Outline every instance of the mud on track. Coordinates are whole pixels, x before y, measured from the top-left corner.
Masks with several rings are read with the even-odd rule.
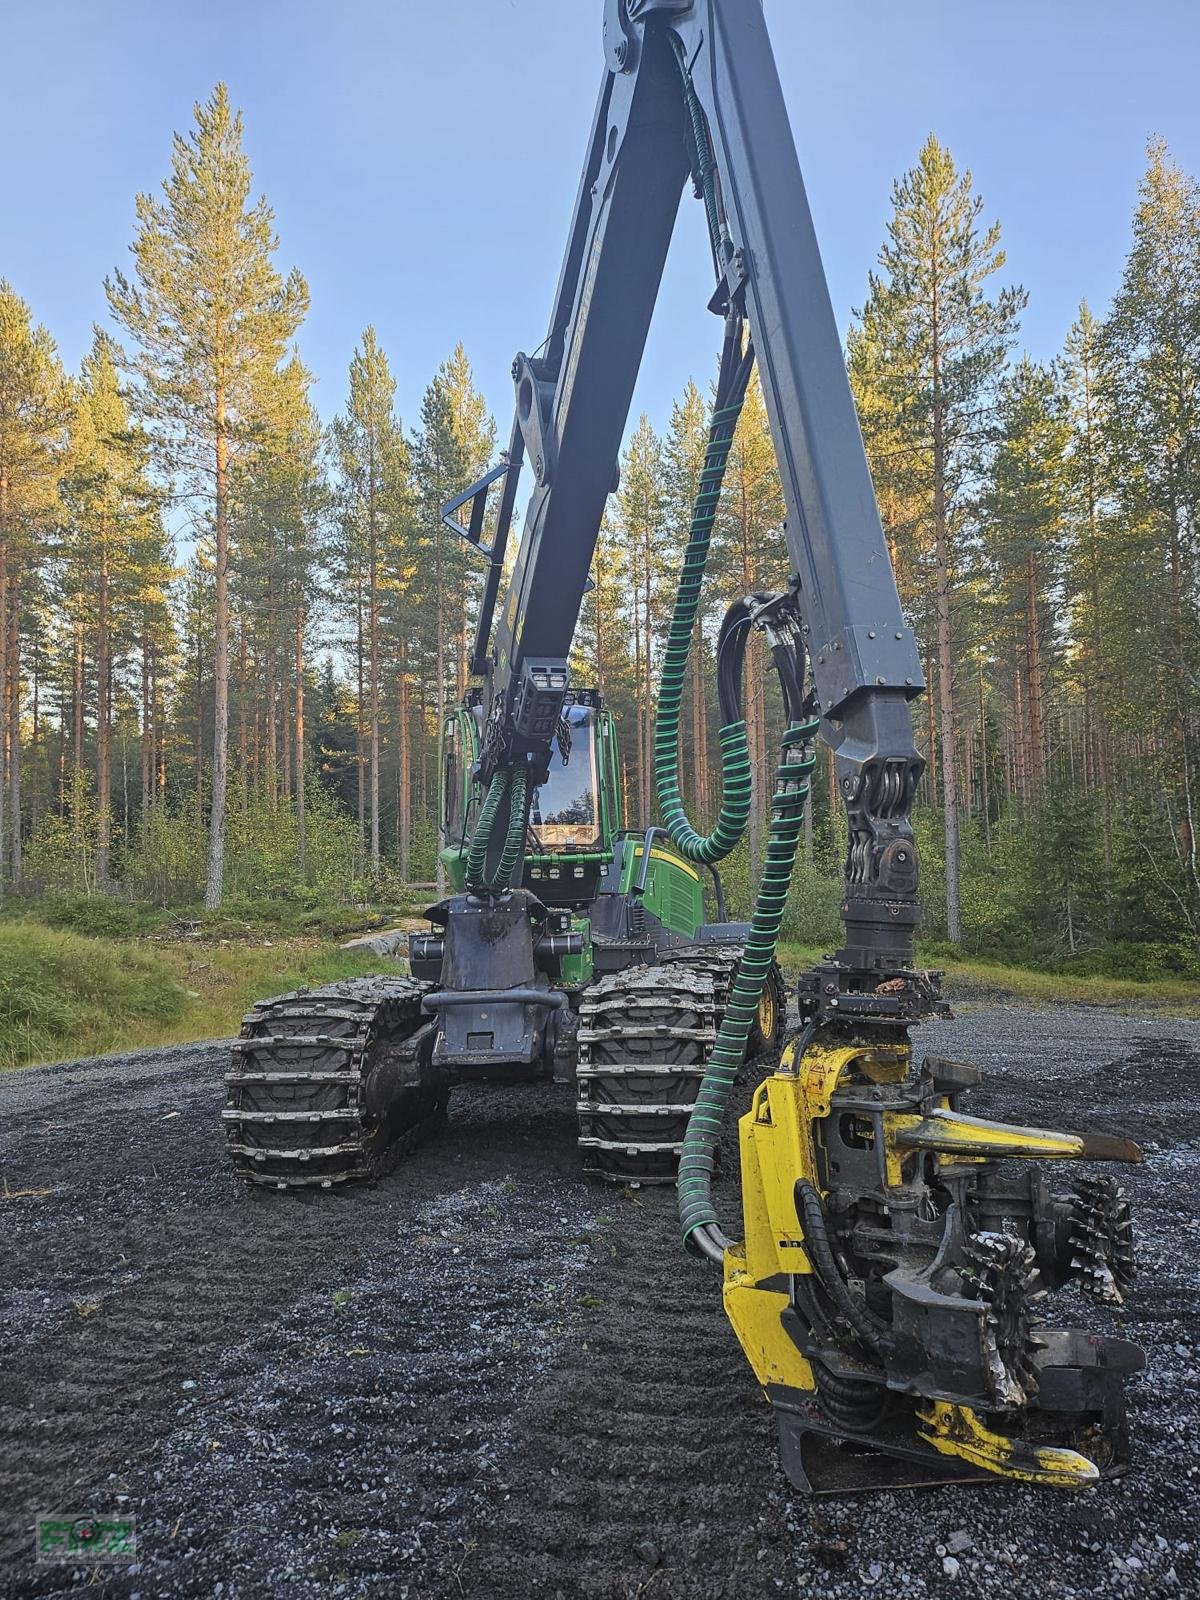
[[[984,1007],[937,1028],[937,1050],[978,1059],[990,1072],[971,1109],[1130,1132],[1148,1143],[1148,1163],[1130,1174],[1143,1271],[1125,1327],[1150,1349],[1151,1371],[1133,1390],[1136,1467],[1130,1478],[1075,1499],[999,1485],[809,1506],[779,1476],[771,1421],[721,1314],[716,1279],[677,1247],[672,1194],[595,1189],[578,1178],[570,1099],[548,1087],[456,1092],[448,1131],[380,1186],[302,1198],[250,1194],[224,1169],[217,1118],[227,1051],[218,1043],[11,1074],[0,1080],[0,1587],[4,1595],[521,1596],[719,1600],[776,1595],[1200,1595],[1195,1533],[1200,1505],[1199,1220],[1200,1025],[1090,1011]],[[114,1512],[136,1516],[140,1557],[136,1569],[53,1569],[32,1564],[32,1520],[36,1513]]]

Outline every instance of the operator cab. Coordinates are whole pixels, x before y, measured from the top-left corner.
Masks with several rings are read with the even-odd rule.
[[[556,745],[552,754],[548,779],[534,794],[530,815],[530,849],[542,854],[569,849],[594,851],[600,847],[600,811],[596,740],[596,713],[590,705],[572,705],[564,709],[564,721],[570,737],[563,756]]]
[[[536,790],[531,804],[524,885],[550,906],[590,906],[597,892],[600,876],[612,852],[605,846],[612,829],[606,826],[598,720],[601,714],[593,696],[580,692],[577,700],[564,706],[563,718],[570,741],[554,741],[547,781]]]

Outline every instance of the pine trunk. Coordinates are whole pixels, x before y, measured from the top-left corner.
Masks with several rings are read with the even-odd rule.
[[[1031,549],[1027,556],[1026,569],[1026,651],[1029,694],[1030,760],[1031,789],[1034,799],[1040,799],[1045,790],[1047,773],[1047,734],[1044,704],[1040,630],[1035,557]]]
[[[239,782],[242,811],[247,809],[249,798],[249,733],[248,710],[249,685],[248,678],[248,645],[246,620],[244,616],[240,619],[239,633],[238,703],[239,707]]]
[[[14,886],[20,885],[23,876],[22,857],[22,795],[20,717],[21,692],[20,675],[20,578],[15,571],[11,576],[9,587],[8,654],[8,694],[9,726],[8,730],[10,859],[10,879]]]
[[[397,829],[397,844],[398,864],[401,881],[407,884],[410,872],[411,832],[411,752],[408,673],[407,668],[407,640],[402,638],[400,644],[399,670],[398,746]]]
[[[951,599],[952,580],[946,483],[947,457],[943,403],[941,399],[941,357],[937,307],[935,299],[933,345],[933,378],[935,394],[933,421],[933,482],[935,553],[937,576],[938,691],[941,730],[942,783],[944,815],[947,938],[955,944],[961,941],[959,805],[954,690],[953,680],[954,668]]]
[[[216,397],[216,553],[214,631],[214,713],[212,785],[209,852],[205,902],[206,909],[216,909],[221,905],[224,884],[228,735],[229,647],[229,531],[228,448],[224,390],[218,386]]]
[[[7,665],[2,643],[5,633],[8,603],[10,548],[8,522],[9,500],[9,486],[6,466],[0,461],[0,894],[3,893],[4,882],[7,775],[7,753],[4,733],[8,688]]]
[[[380,869],[380,731],[379,611],[377,541],[375,523],[374,490],[372,490],[368,607],[369,689],[370,807],[370,851],[373,870],[377,875]]]
[[[140,669],[141,688],[141,812],[144,820],[150,807],[153,764],[153,745],[151,733],[150,690],[150,659],[146,625],[143,620]]]
[[[356,793],[358,832],[361,843],[366,845],[366,773],[364,700],[365,694],[363,611],[360,585],[356,600],[356,625],[355,640],[357,687],[356,708]]]
[[[96,730],[97,754],[97,825],[96,876],[98,885],[104,887],[109,881],[112,828],[112,742],[110,604],[110,581],[107,544],[107,520],[101,526],[100,557],[98,577],[96,662],[97,680]]]
[[[436,671],[435,697],[437,722],[437,769],[439,784],[444,770],[445,754],[446,684],[445,680],[446,656],[445,600],[443,578],[443,531],[440,524],[435,532],[435,553],[436,635],[435,639]],[[444,896],[446,884],[445,868],[440,849],[437,853],[436,874],[436,889],[439,897]]]
[[[306,617],[303,599],[299,599],[296,606],[294,668],[295,677],[294,726],[295,761],[295,796],[298,866],[301,880],[307,875],[307,831],[305,782],[306,778],[306,753],[304,647]]]

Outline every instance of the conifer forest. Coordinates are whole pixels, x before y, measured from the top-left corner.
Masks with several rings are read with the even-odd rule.
[[[395,361],[367,320],[348,362],[349,401],[337,416],[318,413],[303,355],[309,293],[302,267],[280,259],[273,214],[244,153],[242,117],[220,85],[173,142],[161,189],[139,196],[130,251],[105,283],[111,316],[78,371],[66,371],[37,307],[37,286],[0,281],[0,834],[4,898],[89,894],[183,909],[264,898],[379,904],[437,875],[441,727],[465,689],[482,565],[440,522],[439,508],[495,463],[510,397],[482,395],[453,332],[414,417],[397,415]],[[1111,305],[1083,304],[1057,359],[1041,366],[1022,353],[1022,311],[1039,286],[1010,281],[1000,219],[973,183],[969,155],[930,136],[893,183],[890,218],[846,336],[846,356],[903,602],[917,634],[929,692],[919,704],[925,944],[1061,970],[1132,976],[1200,972],[1200,184],[1152,140],[1131,217],[1123,273]],[[660,653],[706,444],[712,373],[685,374],[665,428],[633,418],[575,643],[574,681],[599,688],[620,724],[626,822],[654,820],[653,739]],[[753,386],[730,457],[684,705],[685,800],[703,826],[715,816],[720,779],[712,654],[719,617],[732,598],[786,581],[782,502],[762,399]],[[806,944],[835,940],[844,825],[823,753],[787,927]],[[757,780],[769,784],[778,710],[762,661],[751,657],[745,707]],[[731,899],[745,903],[764,841],[761,821],[730,872]]]

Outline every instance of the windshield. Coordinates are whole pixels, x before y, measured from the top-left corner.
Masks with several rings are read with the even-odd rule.
[[[564,766],[556,744],[553,750],[548,780],[535,792],[530,821],[540,847],[547,850],[561,849],[566,846],[593,847],[599,844],[598,791],[596,761],[595,713],[592,707],[570,706],[564,712],[571,734],[570,762]]]

